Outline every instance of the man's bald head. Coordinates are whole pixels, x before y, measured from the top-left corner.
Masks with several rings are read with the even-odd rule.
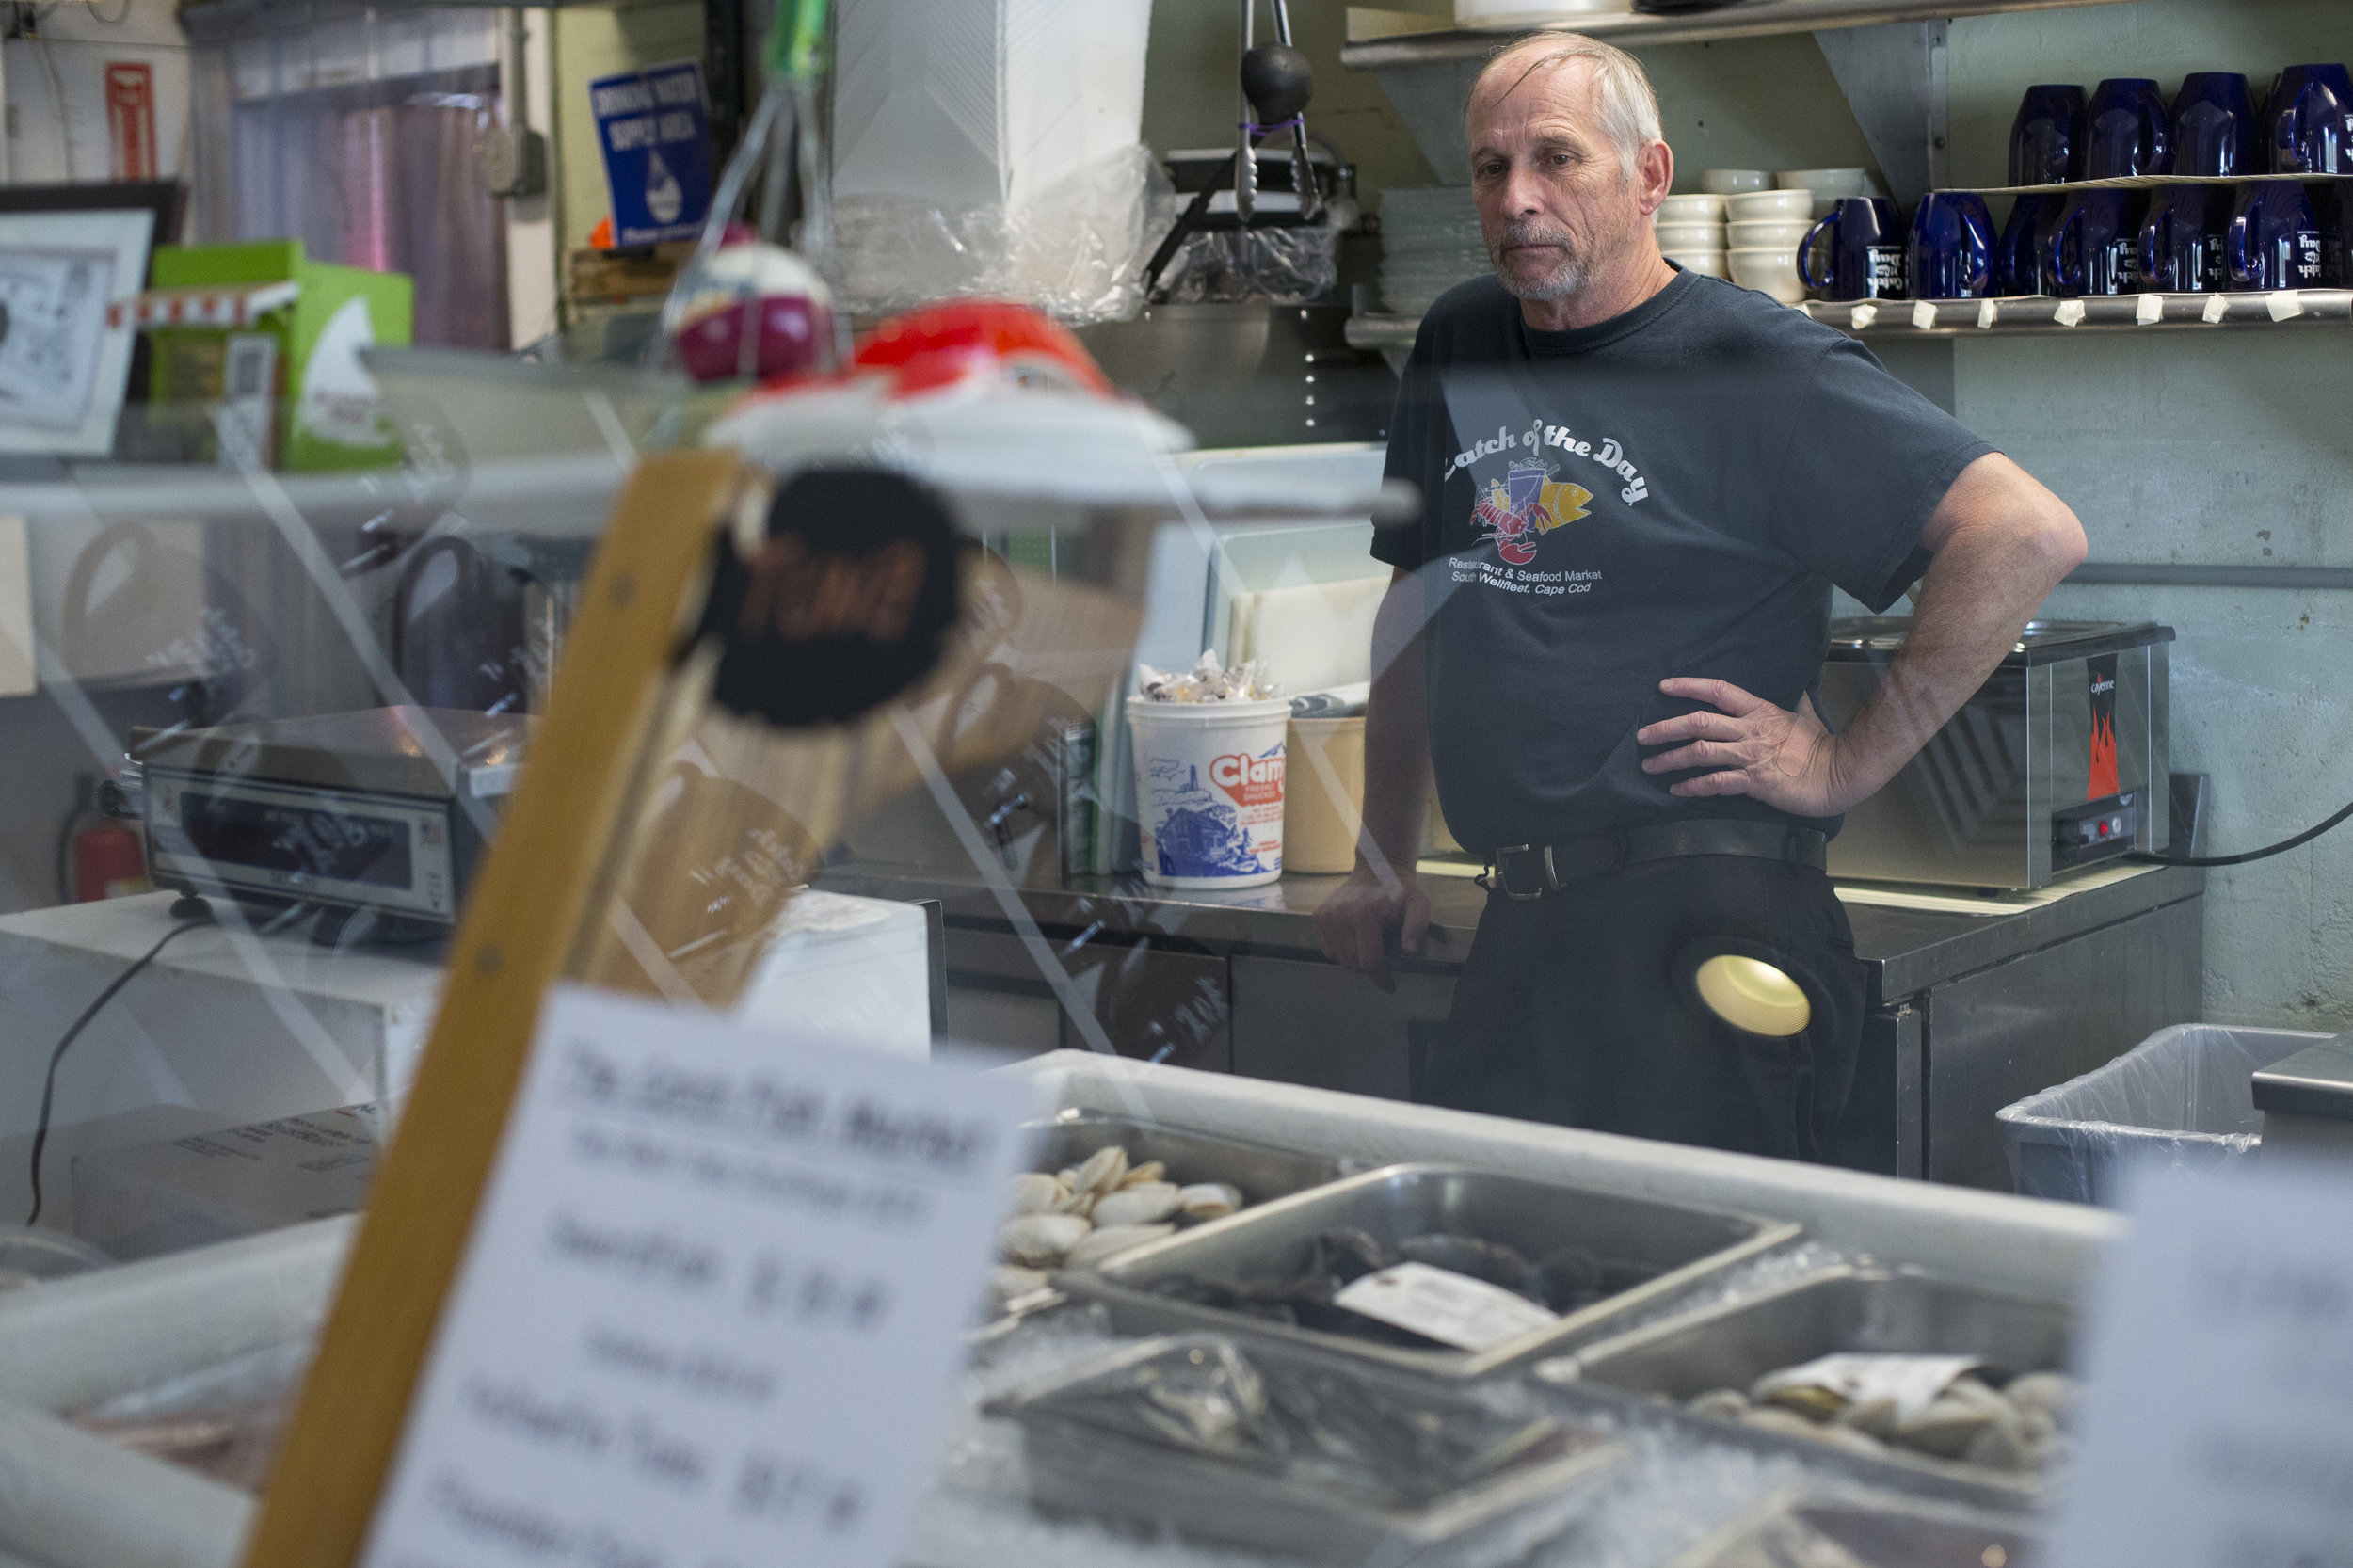
[[[1625,177],[1633,177],[1643,146],[1664,139],[1656,94],[1639,62],[1624,51],[1603,41],[1568,30],[1547,28],[1515,40],[1494,54],[1472,84],[1465,109],[1466,119],[1475,122],[1482,109],[1520,93],[1537,92],[1590,114],[1608,141],[1617,150]]]

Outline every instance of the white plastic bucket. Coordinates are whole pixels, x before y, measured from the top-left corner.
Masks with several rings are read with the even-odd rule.
[[[1139,696],[1128,698],[1127,709],[1137,769],[1137,797],[1144,876],[1154,885],[1181,888],[1245,888],[1273,882],[1281,873],[1288,700],[1186,704],[1155,701]]]

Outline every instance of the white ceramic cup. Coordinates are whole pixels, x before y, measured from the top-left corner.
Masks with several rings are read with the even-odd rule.
[[[1792,222],[1811,220],[1815,198],[1810,190],[1796,189],[1751,193],[1727,199],[1727,210],[1730,219],[1735,222],[1769,221]]]
[[[1666,197],[1655,216],[1656,223],[1721,222],[1725,216],[1725,200],[1720,194],[1689,194]]]
[[[1784,304],[1797,305],[1806,298],[1807,291],[1799,272],[1794,246],[1733,249],[1728,256],[1731,280],[1739,286],[1760,292]]]
[[[1659,223],[1656,228],[1657,242],[1663,250],[1721,250],[1726,248],[1725,225],[1719,223]]]
[[[1717,279],[1729,278],[1727,252],[1721,250],[1667,251],[1667,258],[1684,270]]]
[[[1750,169],[1708,169],[1701,175],[1702,191],[1726,196],[1761,191],[1771,187],[1771,178],[1766,171]]]
[[[1727,225],[1727,248],[1761,248],[1779,246],[1793,249],[1804,240],[1811,228],[1810,220],[1748,220]]]

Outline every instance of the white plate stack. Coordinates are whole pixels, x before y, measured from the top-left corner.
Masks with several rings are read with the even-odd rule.
[[[1720,279],[1728,278],[1724,197],[1713,194],[1695,194],[1666,197],[1654,219],[1661,252],[1683,269]]]
[[[1440,187],[1384,190],[1381,208],[1382,295],[1388,311],[1417,317],[1448,288],[1492,271],[1469,186]]]

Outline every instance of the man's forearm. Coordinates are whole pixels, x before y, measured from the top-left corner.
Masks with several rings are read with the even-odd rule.
[[[2051,592],[2081,558],[2080,546],[2062,529],[2025,532],[1981,523],[1961,525],[1936,552],[1917,592],[1912,629],[1876,692],[1837,741],[1833,761],[1833,792],[1841,799],[1860,801],[1888,782],[1985,682]]]
[[[1419,580],[1411,572],[1397,571],[1377,613],[1373,639],[1373,678],[1367,716],[1363,829],[1359,858],[1377,872],[1389,869],[1410,872],[1420,855],[1429,773],[1425,669],[1422,640],[1423,600]]]

